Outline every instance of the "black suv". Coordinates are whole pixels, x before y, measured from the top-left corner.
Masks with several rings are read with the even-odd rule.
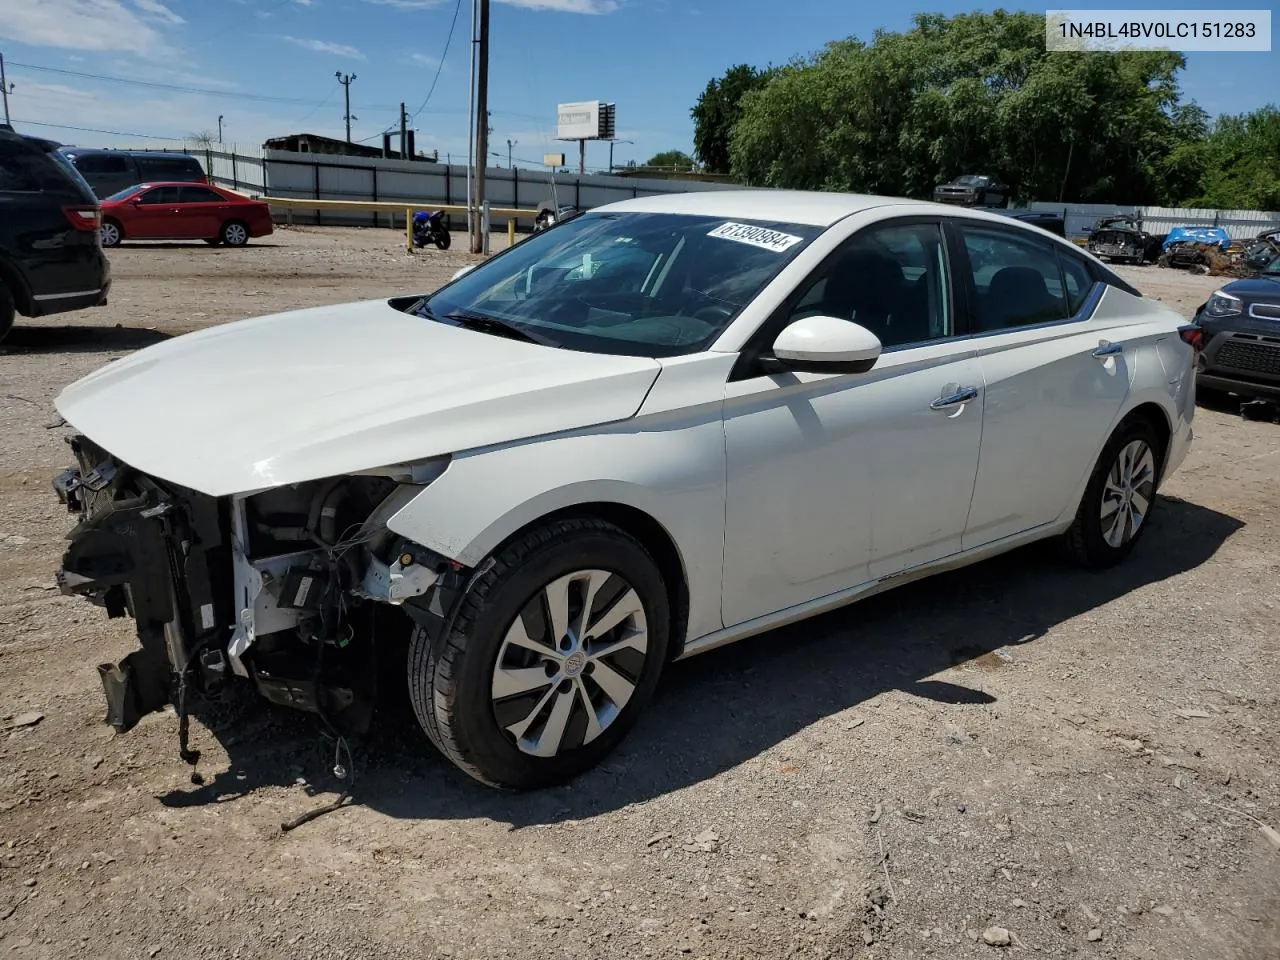
[[[1280,399],[1280,256],[1276,256],[1253,278],[1231,281],[1213,294],[1197,311],[1195,322],[1203,332],[1203,341],[1197,369],[1197,389],[1203,395],[1234,393],[1246,400],[1265,397]]]
[[[100,207],[90,187],[50,141],[20,135],[0,123],[0,340],[7,334],[13,323],[15,312],[31,318],[105,304],[110,286],[110,267],[99,240]]]

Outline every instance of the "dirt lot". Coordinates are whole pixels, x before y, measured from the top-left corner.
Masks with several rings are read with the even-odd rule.
[[[1280,955],[1280,855],[1252,818],[1280,828],[1280,539],[1280,428],[1202,409],[1193,454],[1165,489],[1148,535],[1128,564],[1105,576],[1077,573],[1035,548],[674,666],[652,711],[609,764],[567,788],[523,797],[492,793],[454,772],[415,729],[382,725],[358,765],[357,804],[282,834],[280,823],[334,796],[333,761],[310,718],[251,702],[192,727],[206,785],[194,786],[178,754],[173,714],[156,714],[122,738],[106,727],[95,666],[133,648],[129,627],[50,587],[69,519],[53,498],[49,478],[70,461],[50,403],[62,385],[123,353],[182,331],[274,310],[429,288],[471,257],[456,250],[408,258],[395,232],[295,229],[241,251],[179,245],[113,251],[116,284],[110,307],[19,327],[0,354],[0,958],[450,957],[961,958],[1015,954],[1191,960],[1276,960]],[[1190,313],[1217,281],[1150,267],[1125,271],[1140,287]],[[984,942],[993,925],[1009,931],[1008,948]]]

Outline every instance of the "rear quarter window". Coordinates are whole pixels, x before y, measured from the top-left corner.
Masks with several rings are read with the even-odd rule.
[[[17,192],[24,193],[41,191],[41,183],[33,169],[33,162],[39,159],[28,151],[14,148],[6,144],[0,144],[0,192],[12,193]]]
[[[195,158],[171,158],[137,157],[136,161],[143,178],[149,180],[184,180],[204,177],[203,169]]]

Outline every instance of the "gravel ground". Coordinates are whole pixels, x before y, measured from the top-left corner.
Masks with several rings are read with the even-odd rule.
[[[192,725],[205,785],[191,784],[168,712],[117,738],[105,723],[95,664],[120,658],[135,645],[127,624],[55,591],[50,583],[70,521],[51,493],[49,478],[70,461],[50,402],[64,384],[131,350],[187,330],[274,310],[427,289],[473,258],[457,249],[407,257],[395,231],[295,228],[239,251],[192,245],[125,246],[111,253],[117,282],[109,307],[20,325],[0,354],[0,958],[445,957],[964,958],[1013,953],[1183,960],[1276,960],[1280,955],[1280,852],[1258,825],[1280,826],[1278,640],[1280,427],[1201,409],[1194,452],[1164,490],[1147,537],[1124,567],[1103,575],[1075,572],[1038,547],[933,580],[674,666],[647,717],[608,764],[567,788],[518,797],[491,792],[455,772],[411,725],[384,718],[358,761],[357,803],[284,834],[280,823],[334,797],[333,760],[311,718],[246,700]],[[1123,270],[1138,286],[1190,313],[1219,282],[1150,267]]]

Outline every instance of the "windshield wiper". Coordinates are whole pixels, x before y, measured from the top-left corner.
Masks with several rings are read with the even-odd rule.
[[[556,342],[542,335],[533,333],[523,328],[497,318],[474,313],[458,311],[443,315],[443,319],[451,321],[462,327],[526,342],[547,346],[559,346]]]

